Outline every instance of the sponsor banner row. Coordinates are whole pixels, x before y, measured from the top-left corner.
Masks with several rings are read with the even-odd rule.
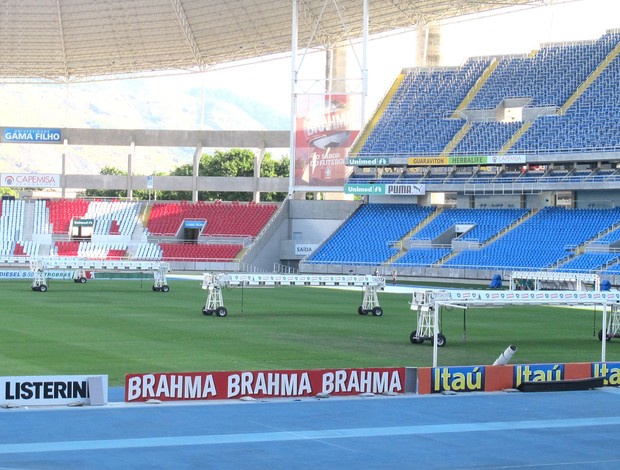
[[[96,375],[94,376],[24,376],[0,377],[0,406],[60,405],[65,405],[78,403],[94,405],[101,405],[108,402],[108,375]]]
[[[551,290],[545,291],[496,291],[488,292],[477,290],[469,290],[453,289],[455,290],[435,291],[433,295],[434,300],[441,301],[445,301],[491,303],[497,302],[504,303],[508,302],[541,303],[565,303],[576,302],[583,303],[587,302],[598,303],[615,303],[620,302],[620,291],[555,291]]]
[[[428,157],[422,156],[396,157],[350,157],[345,159],[345,165],[350,166],[368,167],[393,165],[426,166],[491,165],[516,164],[522,164],[526,163],[526,155],[475,155],[473,156],[432,156]]]
[[[346,194],[369,195],[383,195],[406,196],[414,196],[423,195],[426,193],[424,184],[390,184],[352,183],[347,183],[344,187],[344,191]]]
[[[125,385],[125,402],[140,402],[155,399],[163,401],[229,399],[245,397],[262,398],[295,397],[309,397],[322,393],[339,396],[373,393],[377,394],[415,392],[415,384],[406,389],[405,384],[416,380],[406,380],[406,368],[365,368],[363,369],[331,369],[309,370],[271,371],[214,372],[127,374]],[[407,368],[407,372],[415,374],[414,370]]]
[[[5,279],[34,279],[34,272],[29,269],[0,270],[0,280]],[[62,279],[64,280],[73,279],[73,271],[59,270],[53,270],[51,271],[46,271],[45,276],[49,279]],[[91,274],[86,277],[91,278],[95,277]]]
[[[620,363],[616,362],[596,363],[569,363],[511,365],[487,366],[465,366],[422,368],[418,368],[418,393],[423,394],[449,392],[498,391],[516,388],[525,382],[553,382],[604,377],[604,385],[615,386],[620,385]]]
[[[491,165],[514,164],[522,164],[526,163],[526,155],[493,155],[491,156],[472,156],[418,157],[408,157],[408,165],[413,166],[456,166],[461,165],[465,166],[470,165]]]
[[[60,174],[55,174],[23,173],[2,173],[0,176],[0,186],[5,187],[30,188],[60,188]]]
[[[604,386],[620,386],[620,362],[597,362],[593,363],[568,363],[484,366],[461,366],[410,368],[371,368],[268,371],[204,372],[127,374],[125,381],[125,402],[144,402],[149,400],[174,401],[189,401],[245,398],[284,398],[307,397],[325,394],[336,396],[358,395],[366,393],[381,394],[464,392],[489,392],[518,388],[522,383],[551,382],[596,378],[604,378]],[[61,405],[77,404],[102,405],[108,403],[108,375],[78,375],[74,376],[20,376],[0,377],[0,406]]]

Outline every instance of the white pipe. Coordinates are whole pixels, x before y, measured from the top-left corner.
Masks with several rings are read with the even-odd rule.
[[[509,362],[516,351],[517,347],[513,345],[509,345],[506,349],[495,361],[492,365],[505,365]]]

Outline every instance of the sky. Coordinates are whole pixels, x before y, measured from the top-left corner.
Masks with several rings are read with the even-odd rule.
[[[232,92],[240,98],[255,102],[254,106],[267,106],[286,117],[291,114],[291,58],[267,59],[248,65],[229,67],[197,74],[172,76],[143,79],[106,81],[71,85],[0,85],[0,126],[15,127],[79,127],[134,128],[191,129],[205,128],[204,109],[213,109],[199,104],[215,91]],[[540,7],[479,18],[467,18],[441,25],[441,66],[459,66],[469,57],[530,52],[545,43],[597,39],[609,29],[620,28],[620,0],[578,0],[554,4],[552,0],[540,0]],[[369,40],[367,50],[368,90],[365,107],[367,120],[402,69],[417,66],[416,61],[416,31]],[[19,167],[9,168],[13,161],[17,164],[30,164],[23,170],[34,170],[39,158],[42,165],[48,165],[47,157],[38,149],[35,155],[23,149],[8,149],[6,144],[0,146],[0,171],[18,171]],[[304,58],[301,74],[319,79],[324,70],[324,53],[315,53]],[[260,129],[262,123],[238,119],[223,119],[221,128],[233,130]],[[169,158],[165,149],[154,169],[165,171],[168,159],[174,168],[185,156]],[[349,54],[350,76],[359,76],[354,54]],[[121,167],[125,164],[126,149],[122,149],[112,163]],[[23,161],[6,157],[8,152],[26,156]],[[226,115],[226,106],[218,110],[222,118]],[[87,171],[98,172],[92,165]],[[357,59],[362,56],[357,45]],[[47,103],[49,108],[42,108],[42,103]],[[68,174],[75,170],[67,168]],[[71,106],[76,101],[80,106]],[[49,171],[60,171],[54,167]]]

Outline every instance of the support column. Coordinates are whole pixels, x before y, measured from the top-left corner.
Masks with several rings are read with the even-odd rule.
[[[202,143],[198,143],[196,146],[193,158],[192,181],[192,202],[198,202],[198,186],[197,182],[199,175],[199,169],[200,161],[202,153],[202,147],[203,149]]]
[[[417,60],[416,64],[421,67],[434,67],[440,65],[441,57],[440,51],[441,47],[441,38],[440,27],[436,25],[428,25],[427,27],[418,30],[417,41]]]
[[[258,182],[258,178],[260,178],[260,171],[265,154],[266,150],[265,148],[266,144],[264,140],[260,142],[259,153],[254,159],[253,175],[256,183]],[[256,190],[253,193],[253,201],[256,203],[260,202],[260,191]]]
[[[66,196],[66,156],[68,145],[68,140],[64,138],[63,147],[63,152],[61,158],[61,197],[64,199]]]
[[[130,201],[133,199],[132,176],[132,161],[135,156],[135,143],[136,142],[132,141],[130,147],[130,152],[128,155],[127,183],[127,197]]]

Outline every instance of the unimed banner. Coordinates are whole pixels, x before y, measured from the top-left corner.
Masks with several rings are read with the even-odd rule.
[[[189,400],[232,399],[244,397],[263,398],[290,397],[305,397],[323,393],[334,395],[354,395],[362,393],[405,393],[405,368],[366,368],[362,369],[332,369],[285,371],[202,372],[174,373],[130,374],[126,376],[125,389],[125,402],[137,402],[155,399],[164,401]]]
[[[297,111],[296,118],[295,151],[294,161],[295,165],[295,186],[328,187],[343,186],[352,169],[345,164],[349,147],[353,142],[359,131],[360,124],[355,120],[354,115],[351,111],[351,102],[348,95],[339,95],[301,95],[296,98]]]

